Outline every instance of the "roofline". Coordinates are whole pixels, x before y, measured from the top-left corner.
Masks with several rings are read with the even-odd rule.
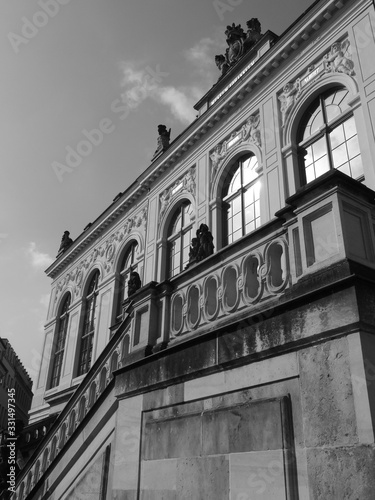
[[[321,3],[321,11],[317,12],[317,16],[323,11],[337,11],[343,6],[354,2],[354,0],[340,0],[340,7],[338,0],[315,0],[312,5],[293,22],[283,33],[276,42],[224,95],[181,132],[172,142],[167,150],[150,164],[142,174],[122,193],[120,197],[102,212],[87,229],[80,234],[69,248],[52,263],[46,270],[46,274],[53,278],[57,277],[62,270],[82,251],[98,237],[112,221],[118,218],[124,211],[144,194],[155,180],[163,174],[171,165],[177,161],[211,128],[239,102],[243,99],[245,93],[249,93],[274,71],[276,70],[280,62],[275,66],[271,65],[275,60],[282,61],[289,59],[294,52],[305,42],[304,33],[296,34],[288,47],[288,53],[279,54],[287,37],[303,18]],[[323,15],[318,28],[310,28],[315,33],[321,30],[330,17]],[[253,81],[243,89],[245,78]],[[233,69],[242,67],[236,64]],[[247,53],[244,60],[247,61]]]

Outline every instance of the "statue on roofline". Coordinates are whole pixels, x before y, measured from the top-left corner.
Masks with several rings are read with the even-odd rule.
[[[152,160],[156,159],[162,153],[167,150],[170,144],[170,138],[171,130],[170,128],[168,132],[165,125],[158,125],[158,130],[159,136],[157,140],[157,148],[153,156]]]
[[[64,231],[61,241],[60,248],[59,246],[58,254],[65,252],[71,245],[73,242],[73,240],[69,237],[70,233],[69,231]]]
[[[261,37],[261,24],[257,18],[252,18],[247,23],[248,30],[246,34],[240,24],[238,25],[233,24],[227,26],[225,33],[228,46],[226,50],[225,54],[215,55],[215,62],[222,75],[226,74],[229,69],[241,58],[243,54],[252,48]]]

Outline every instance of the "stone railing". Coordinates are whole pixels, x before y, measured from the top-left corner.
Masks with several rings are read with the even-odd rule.
[[[172,295],[170,301],[170,323],[171,341],[175,338],[188,333],[243,309],[255,308],[258,303],[282,293],[290,285],[289,254],[287,231],[283,231],[251,244],[251,239],[243,250],[230,258],[223,255],[223,261],[218,261],[207,270],[207,266],[203,265],[196,269],[196,274],[182,284],[176,283],[177,289]]]
[[[122,366],[124,356],[126,356],[128,349],[126,330],[129,318],[125,318],[119,328],[95,363],[86,375],[50,430],[46,434],[45,438],[18,478],[16,492],[11,496],[12,500],[23,500],[31,491],[65,447],[77,429],[90,413],[95,403],[113,378],[113,372]]]

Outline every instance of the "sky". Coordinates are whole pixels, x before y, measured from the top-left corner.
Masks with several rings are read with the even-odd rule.
[[[0,4],[0,60],[3,68],[0,83],[0,205],[0,336],[9,340],[31,377],[35,380],[40,363],[51,280],[43,273],[56,257],[63,232],[69,230],[73,239],[109,205],[115,196],[133,182],[149,165],[156,147],[157,125],[161,123],[172,129],[171,140],[177,137],[196,117],[193,106],[216,82],[220,74],[214,63],[214,55],[224,53],[226,46],[224,31],[228,24],[241,24],[246,31],[246,22],[255,16],[260,20],[263,32],[270,30],[279,35],[312,4],[312,0],[3,0]],[[81,146],[89,137],[92,147]]]

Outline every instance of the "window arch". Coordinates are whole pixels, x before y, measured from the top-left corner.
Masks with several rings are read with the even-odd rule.
[[[317,96],[309,106],[305,112],[297,134],[298,154],[301,171],[302,183],[308,183],[332,169],[336,169],[360,181],[363,176],[363,169],[355,121],[349,105],[350,93],[345,87],[333,87]]]
[[[117,317],[121,316],[122,304],[124,300],[128,297],[128,283],[131,271],[139,271],[139,257],[140,249],[139,245],[137,241],[133,240],[127,248],[121,261],[120,270],[120,280],[118,292],[117,311]]]
[[[189,251],[192,238],[193,214],[193,206],[190,201],[186,200],[176,209],[169,224],[167,236],[168,260],[167,277],[172,278],[184,270],[189,261]]]
[[[61,376],[62,364],[64,355],[67,332],[69,320],[69,309],[71,302],[71,294],[69,293],[63,302],[57,325],[57,330],[55,339],[55,343],[50,386],[52,388],[58,386],[60,381]]]
[[[91,364],[93,344],[93,340],[95,331],[98,288],[100,274],[99,270],[96,270],[93,275],[89,283],[87,290],[84,307],[84,315],[80,345],[77,374],[78,376],[87,373],[90,368]]]
[[[260,196],[262,184],[261,181],[261,173],[257,157],[253,153],[249,153],[242,156],[234,162],[224,181],[222,193],[223,214],[223,242],[224,246],[232,243],[247,234],[258,228],[262,224],[261,215],[261,203]]]

